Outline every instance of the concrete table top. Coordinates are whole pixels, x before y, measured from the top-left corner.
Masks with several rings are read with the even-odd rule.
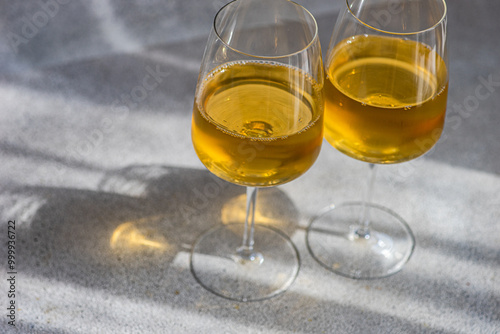
[[[433,150],[421,158],[402,164],[380,167],[376,188],[375,202],[393,209],[409,223],[416,237],[416,251],[400,273],[384,279],[366,281],[343,278],[324,269],[309,255],[305,242],[305,230],[311,217],[328,204],[360,199],[368,166],[342,155],[325,142],[316,164],[299,179],[259,193],[260,222],[280,228],[294,241],[301,256],[301,269],[289,291],[267,301],[247,303],[232,302],[211,294],[198,284],[189,270],[190,248],[199,234],[225,219],[227,205],[242,205],[244,188],[215,179],[200,163],[191,145],[190,125],[194,91],[203,50],[214,15],[225,2],[221,0],[197,1],[42,0],[38,1],[4,1],[0,18],[0,258],[0,333],[450,333],[500,333],[500,42],[500,2],[450,0],[448,21],[450,85],[447,122],[443,136]],[[318,20],[323,50],[327,49],[331,32],[342,1],[302,1]],[[14,263],[8,264],[8,240],[15,240]],[[15,302],[15,327],[9,325],[10,302]],[[144,77],[154,78],[146,90]],[[15,220],[15,235],[8,230]]]

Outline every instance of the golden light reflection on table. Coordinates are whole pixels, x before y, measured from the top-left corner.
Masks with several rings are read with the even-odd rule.
[[[223,205],[221,212],[221,219],[224,224],[228,224],[238,222],[244,222],[246,213],[246,194],[242,194],[231,199]],[[283,223],[282,219],[272,217],[273,213],[276,215],[271,206],[269,200],[266,200],[266,194],[261,192],[258,197],[255,214],[255,223],[258,224],[278,226]]]
[[[110,245],[111,249],[119,251],[139,251],[148,249],[162,252],[168,250],[170,246],[163,235],[159,234],[154,228],[149,227],[144,223],[144,219],[136,221],[128,221],[119,225],[113,232],[110,241]]]

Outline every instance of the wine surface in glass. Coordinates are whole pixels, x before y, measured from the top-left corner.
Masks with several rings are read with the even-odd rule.
[[[447,69],[444,61],[438,54],[422,43],[398,38],[366,35],[358,35],[340,42],[333,51],[326,70],[325,91],[326,104],[325,109],[325,138],[338,150],[356,159],[373,163],[395,163],[414,159],[431,149],[440,137],[444,123],[446,107],[448,83]]]
[[[195,150],[203,164],[214,174],[230,182],[247,186],[270,186],[287,182],[296,178],[310,168],[319,154],[323,135],[323,112],[324,104],[321,86],[309,76],[298,69],[272,62],[250,62],[240,61],[225,64],[217,68],[201,81],[195,101],[192,123],[192,138]]]

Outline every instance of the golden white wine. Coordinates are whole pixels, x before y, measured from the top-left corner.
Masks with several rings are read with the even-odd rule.
[[[324,100],[321,86],[309,76],[298,69],[274,63],[262,62],[232,62],[219,67],[200,81],[194,105],[192,124],[192,138],[195,150],[203,164],[214,174],[233,183],[249,186],[268,186],[285,183],[296,178],[305,172],[314,162],[319,154],[322,141]]]
[[[325,111],[325,138],[340,151],[354,158],[373,163],[394,163],[413,159],[427,152],[437,141],[441,134],[445,117],[448,83],[448,77],[445,63],[439,55],[423,44],[413,41],[387,37],[360,35],[345,40],[338,44],[331,54],[326,72],[325,89],[326,100]]]

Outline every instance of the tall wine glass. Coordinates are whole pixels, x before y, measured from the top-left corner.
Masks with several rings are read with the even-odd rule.
[[[216,15],[203,58],[196,92],[192,122],[192,140],[197,154],[204,165],[214,174],[227,181],[247,187],[247,205],[245,221],[219,225],[201,235],[193,247],[191,255],[191,270],[198,282],[209,291],[226,298],[241,301],[262,300],[283,292],[291,285],[297,275],[300,264],[298,252],[289,238],[281,232],[272,228],[254,224],[257,191],[259,187],[268,187],[285,183],[298,177],[311,167],[319,154],[323,136],[323,71],[320,46],[315,19],[305,8],[286,0],[237,0],[226,5]]]
[[[329,270],[351,278],[379,278],[393,274],[400,270],[410,257],[414,249],[415,239],[406,222],[399,216],[387,208],[371,203],[375,174],[375,164],[391,164],[411,160],[425,153],[433,147],[441,135],[445,117],[448,83],[446,40],[446,5],[444,0],[347,0],[345,9],[340,12],[331,40],[326,61],[325,99],[325,137],[331,145],[346,155],[370,164],[371,175],[368,184],[368,190],[363,201],[346,203],[326,208],[311,220],[307,233],[307,245],[314,258]]]

